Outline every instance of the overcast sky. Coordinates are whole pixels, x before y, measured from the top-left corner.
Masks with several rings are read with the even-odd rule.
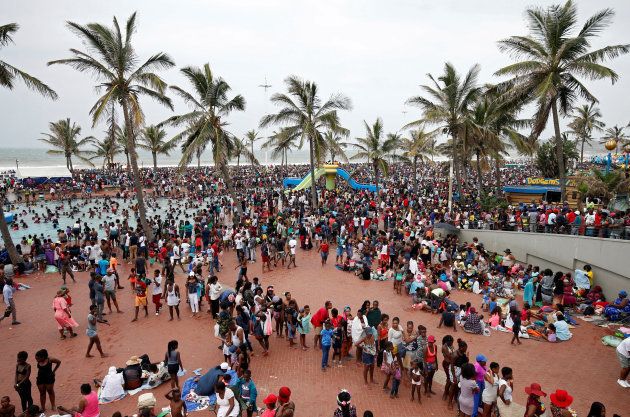
[[[553,2],[537,0],[319,0],[315,1],[289,0],[111,0],[105,1],[79,0],[0,0],[1,23],[17,22],[21,28],[14,37],[16,43],[0,50],[0,58],[40,78],[56,90],[60,97],[55,103],[19,86],[11,92],[0,88],[0,147],[42,147],[37,140],[49,122],[69,117],[84,127],[84,133],[102,137],[105,125],[92,129],[88,111],[95,102],[94,79],[65,66],[46,67],[46,61],[70,57],[69,48],[85,49],[65,25],[65,21],[110,23],[115,14],[122,22],[134,11],[138,11],[137,32],[134,38],[135,48],[142,59],[161,50],[169,54],[178,66],[161,74],[168,83],[188,88],[178,72],[181,67],[209,62],[214,71],[229,82],[234,92],[242,94],[247,102],[246,111],[230,118],[232,132],[239,134],[257,127],[261,116],[275,110],[268,100],[272,93],[284,90],[283,79],[292,73],[317,82],[324,97],[340,91],[351,98],[354,109],[341,114],[342,123],[350,129],[353,138],[364,134],[363,120],[371,122],[380,115],[387,131],[395,131],[408,122],[418,118],[418,109],[404,107],[405,99],[420,93],[418,86],[427,82],[426,73],[439,74],[446,60],[452,62],[461,73],[477,62],[482,65],[481,82],[497,82],[492,73],[498,68],[511,62],[508,56],[499,52],[496,41],[511,35],[526,34],[523,12],[528,5],[549,5]],[[613,86],[608,82],[587,82],[588,87],[600,100],[600,107],[607,125],[626,124],[630,121],[628,93],[630,89],[630,55],[609,63],[620,75],[620,81]],[[630,2],[626,0],[578,0],[581,22],[603,7],[613,7],[617,13],[614,23],[597,41],[597,45],[630,43]],[[146,99],[143,103],[148,124],[160,122],[173,113]],[[185,112],[186,106],[175,98],[176,112]],[[272,85],[268,92],[258,86],[265,82]]]

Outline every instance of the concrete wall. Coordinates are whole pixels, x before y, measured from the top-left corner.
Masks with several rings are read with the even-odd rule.
[[[630,240],[606,239],[578,236],[535,233],[479,230],[470,230],[462,229],[459,234],[460,240],[471,242],[474,236],[490,251],[503,252],[506,248],[510,249],[519,262],[536,265],[545,268],[549,268],[554,271],[561,270],[565,272],[570,272],[587,264],[591,265],[595,274],[595,283],[603,288],[607,299],[615,299],[620,289],[630,290]]]

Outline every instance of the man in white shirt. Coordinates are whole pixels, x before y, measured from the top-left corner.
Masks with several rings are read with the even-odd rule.
[[[104,287],[104,293],[109,311],[109,313],[112,313],[111,303],[113,303],[118,313],[122,313],[118,305],[116,297],[116,277],[115,272],[113,268],[109,268],[106,274],[103,278],[102,282]]]
[[[13,281],[10,279],[5,279],[5,284],[3,288],[3,294],[4,302],[7,307],[11,309],[12,321],[12,325],[19,325],[20,323],[16,317],[16,309],[14,301],[14,293],[15,291],[13,287]],[[4,314],[3,316],[0,320],[4,319]]]
[[[352,322],[352,327],[351,331],[352,341],[355,346],[365,335],[365,331],[369,329],[367,318],[360,309]],[[360,346],[356,346],[356,359],[357,363],[361,363],[362,359],[362,349]]]
[[[159,268],[154,271],[153,285],[152,292],[152,300],[155,306],[155,316],[159,315],[162,305],[161,301],[163,294],[162,280],[163,281]]]
[[[296,254],[297,241],[295,238],[295,234],[292,234],[287,244],[288,248],[289,260],[288,264],[287,269],[290,269],[291,264],[293,264],[295,268],[297,266],[295,262]]]

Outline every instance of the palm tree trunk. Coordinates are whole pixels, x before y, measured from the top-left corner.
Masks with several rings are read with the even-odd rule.
[[[4,203],[5,195],[0,196],[2,200],[0,203],[0,230],[3,239],[4,245],[13,264],[16,264],[22,261],[22,257],[19,255],[11,237],[8,225],[5,220],[4,207]]]
[[[552,104],[552,111],[555,135],[556,137],[556,152],[557,162],[559,170],[559,176],[561,192],[561,199],[564,203],[566,196],[566,175],[564,159],[564,154],[563,143],[560,131],[559,121],[559,117],[556,99],[554,99],[551,104]]]
[[[585,142],[585,138],[582,138],[581,143],[580,159],[580,163],[583,163],[583,158]]]
[[[312,134],[309,134],[309,146],[310,162],[311,184],[311,193],[312,205],[315,210],[318,208],[318,203],[316,189],[316,183],[314,173],[314,154]]]
[[[155,152],[152,152],[153,161],[154,169],[157,169],[157,152],[153,151]]]
[[[131,117],[128,112],[128,108],[126,100],[122,99],[122,104],[125,121],[127,132],[127,152],[128,161],[131,165],[132,177],[136,191],[136,197],[138,204],[138,209],[140,217],[140,224],[146,235],[148,241],[151,242],[153,238],[153,232],[147,221],[146,214],[146,208],[144,200],[143,189],[140,172],[138,168],[137,157],[135,150],[135,140],[133,136]]]
[[[240,152],[237,157],[237,167],[240,167]]]
[[[125,153],[127,162],[127,166],[126,168],[129,175],[131,176],[131,168],[129,152],[128,148],[126,146]]]
[[[241,205],[237,198],[233,188],[231,179],[230,174],[228,170],[227,164],[220,162],[219,165],[219,169],[223,175],[226,187],[229,195],[236,207],[237,211],[239,215],[239,221],[243,214]]]
[[[480,198],[482,193],[482,173],[480,159],[480,153],[478,150],[476,153],[476,165],[478,180],[478,198]]]
[[[254,150],[253,146],[254,142],[252,140],[251,145],[251,165],[253,169],[254,163],[254,158],[255,160],[254,154]]]

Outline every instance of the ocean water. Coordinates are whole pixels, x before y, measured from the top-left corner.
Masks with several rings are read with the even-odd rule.
[[[15,148],[8,147],[0,149],[0,172],[10,170],[18,170],[21,177],[46,176],[64,176],[69,174],[65,164],[65,157],[58,155],[49,155],[46,148]],[[158,166],[177,166],[181,158],[181,152],[177,150],[168,155],[157,155]],[[309,159],[308,149],[294,150],[288,154],[288,163],[293,164],[307,163]],[[253,152],[262,165],[279,164],[280,160],[271,158],[271,152],[255,148]],[[140,167],[153,167],[153,161],[151,153],[143,150],[138,150],[138,162]],[[201,157],[201,165],[214,165],[210,151],[206,151]],[[89,165],[73,157],[73,164],[75,168],[90,168]],[[126,164],[125,154],[121,154],[116,157],[115,162]],[[93,162],[96,167],[102,167],[103,159],[95,159]],[[197,162],[195,158],[189,166],[196,166]],[[246,165],[248,162],[241,159],[240,163]],[[235,160],[230,163],[235,166],[238,161]]]

